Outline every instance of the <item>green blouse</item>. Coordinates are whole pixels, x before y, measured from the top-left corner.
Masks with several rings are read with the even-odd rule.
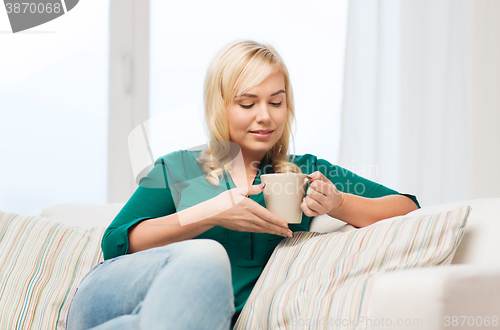
[[[220,180],[219,187],[215,187],[206,181],[204,173],[194,158],[200,156],[201,150],[180,150],[168,154],[156,160],[150,172],[140,180],[138,188],[105,231],[101,244],[105,260],[128,253],[129,242],[128,237],[128,229],[137,223],[147,219],[162,217],[192,206],[216,196],[224,191],[236,187],[227,171]],[[220,226],[214,227],[192,239],[204,238],[213,239],[221,243],[227,251],[231,264],[232,282],[235,299],[235,313],[230,326],[234,325],[250,293],[274,249],[284,237],[272,234],[233,231]],[[303,173],[310,174],[318,170],[329,179],[340,191],[365,197],[374,198],[396,194],[404,195],[413,200],[420,209],[420,205],[414,195],[403,194],[357,175],[355,173],[310,154],[295,155],[294,163],[299,166]],[[265,157],[255,178],[253,184],[260,184],[260,174],[274,173],[269,158]],[[303,214],[301,224],[289,224],[290,231],[309,231],[311,218]],[[263,193],[248,197],[265,207]],[[288,161],[292,161],[291,154]]]

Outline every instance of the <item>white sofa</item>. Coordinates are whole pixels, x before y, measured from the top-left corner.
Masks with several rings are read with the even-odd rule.
[[[459,328],[476,329],[480,323],[489,328],[500,328],[500,214],[500,198],[490,198],[456,202],[425,207],[410,213],[410,215],[431,214],[456,208],[463,205],[469,205],[473,208],[468,218],[463,238],[456,252],[451,265],[403,270],[387,272],[377,279],[370,297],[368,313],[364,324],[373,324],[375,329],[442,329]],[[40,216],[73,225],[85,227],[99,226],[107,227],[124,204],[118,203],[105,205],[85,204],[69,204],[57,205],[44,209]],[[310,231],[325,232],[357,230],[352,226],[325,215],[312,220]],[[384,322],[390,319],[393,323],[389,325]]]
[[[374,319],[400,319],[407,323],[404,329],[457,329],[500,328],[500,198],[492,198],[456,202],[426,207],[412,212],[409,214],[430,214],[453,209],[462,205],[470,205],[472,210],[469,216],[462,241],[458,247],[451,265],[389,272],[375,282],[368,317]],[[394,325],[392,326],[377,326],[376,329],[394,329]],[[421,320],[422,324],[413,324],[413,320]]]

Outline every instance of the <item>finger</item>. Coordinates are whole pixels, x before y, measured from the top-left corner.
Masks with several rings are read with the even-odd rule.
[[[305,201],[305,199],[304,197],[303,201],[300,206],[302,210],[303,214],[309,217],[313,217],[313,211],[309,209]]]
[[[288,238],[288,233],[293,234],[290,230],[279,225],[276,225],[270,222],[264,220],[260,218],[257,215],[253,214],[249,217],[248,215],[244,220],[239,220],[242,224],[242,226],[248,228],[244,231],[250,231],[260,233],[271,233],[276,235],[280,235]]]
[[[259,219],[258,221],[256,218],[255,222],[251,222],[246,224],[245,226],[248,228],[246,231],[258,233],[265,233],[266,231],[266,229],[258,224]]]
[[[310,181],[312,182],[318,180],[325,182],[330,182],[331,184],[331,181],[319,171],[315,171],[307,176]]]
[[[292,234],[291,230],[290,230],[278,225],[275,225],[271,223],[261,219],[259,219],[256,224],[257,225],[261,228],[262,232],[268,233],[272,233],[276,235],[280,235],[286,237],[288,237],[288,233]]]
[[[246,199],[249,195],[253,195],[258,194],[262,192],[265,186],[265,183],[255,185],[242,187],[238,188],[234,188],[227,191],[225,195],[224,195],[220,197],[228,200],[230,205],[233,206]]]
[[[253,185],[245,187],[237,188],[239,193],[244,196],[254,195],[258,194],[262,192],[265,186],[265,183],[260,183],[262,184]]]
[[[320,214],[317,210],[321,207],[317,202],[310,198],[304,198],[301,207],[303,211],[306,216],[311,217],[316,216]]]
[[[325,195],[315,190],[310,190],[312,191],[308,191],[307,197],[313,201],[317,202],[310,205],[314,205],[318,204],[319,205],[321,209],[326,208],[328,203],[328,197]]]
[[[316,180],[311,183],[307,191],[307,193],[308,195],[314,191],[315,192],[323,194],[325,196],[327,196],[331,191],[331,184],[320,180]]]
[[[255,202],[253,203],[255,203],[257,207],[252,208],[252,210],[256,216],[265,221],[281,227],[288,228],[288,224],[285,220],[271,212],[261,205]]]

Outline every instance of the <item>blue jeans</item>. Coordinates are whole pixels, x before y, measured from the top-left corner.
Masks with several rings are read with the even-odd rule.
[[[145,330],[166,329],[196,329],[225,330],[229,329],[232,316],[235,310],[231,276],[230,262],[225,248],[218,241],[207,239],[191,239],[116,257],[103,261],[91,269],[81,281],[70,304],[67,323],[67,330],[81,330],[86,329],[99,330],[118,329],[122,330],[137,329]]]

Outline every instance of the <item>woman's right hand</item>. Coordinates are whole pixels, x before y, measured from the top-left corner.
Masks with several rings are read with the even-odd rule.
[[[246,196],[260,194],[264,188],[264,184],[231,189],[219,194],[215,199],[219,207],[223,211],[212,217],[213,224],[221,226],[231,230],[246,232],[267,233],[279,235],[286,237],[291,237],[292,233],[288,228],[287,222],[280,217],[272,213],[264,207]]]

